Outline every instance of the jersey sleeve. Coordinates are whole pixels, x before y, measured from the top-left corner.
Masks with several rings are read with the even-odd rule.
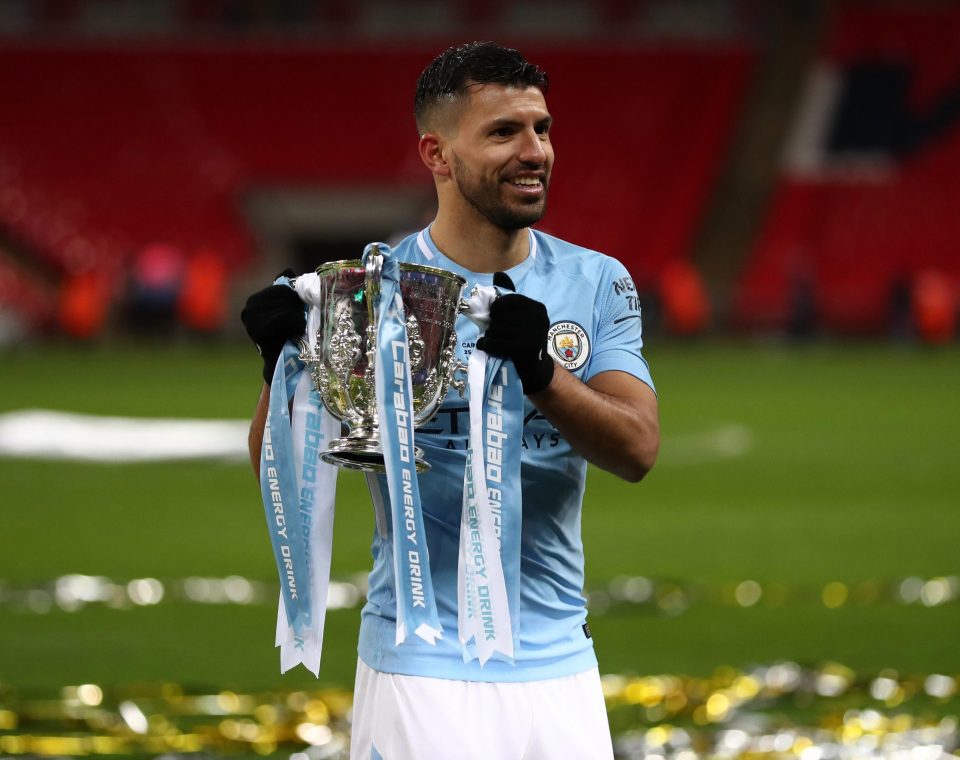
[[[642,381],[655,391],[648,363],[643,356],[642,323],[638,295],[632,279],[624,266],[617,259],[607,258],[602,269],[594,306],[596,331],[594,338],[594,348],[584,376],[585,381],[605,371],[617,370],[629,373]]]

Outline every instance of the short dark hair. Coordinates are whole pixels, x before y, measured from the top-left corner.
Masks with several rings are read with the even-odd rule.
[[[425,119],[431,109],[444,102],[451,102],[461,98],[471,84],[497,84],[519,88],[536,87],[546,94],[549,82],[547,74],[539,67],[528,62],[517,50],[504,47],[492,42],[471,42],[448,49],[436,57],[424,70],[418,79],[414,102],[414,112],[418,129],[423,133]]]

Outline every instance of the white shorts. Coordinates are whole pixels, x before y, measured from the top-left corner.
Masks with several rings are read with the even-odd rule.
[[[613,749],[597,668],[571,676],[530,682],[508,683],[471,682],[376,672],[360,661],[357,667],[350,760],[613,760]]]

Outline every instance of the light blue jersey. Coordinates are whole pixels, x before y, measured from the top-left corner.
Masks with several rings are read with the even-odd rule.
[[[390,540],[376,534],[372,547],[374,566],[369,579],[368,601],[363,610],[358,654],[375,671],[472,681],[527,681],[571,675],[597,666],[592,642],[585,628],[584,557],[581,535],[581,512],[587,465],[547,419],[525,398],[522,459],[522,519],[519,623],[519,647],[513,664],[491,658],[482,668],[476,659],[464,663],[457,635],[457,578],[463,478],[469,432],[468,402],[451,390],[435,418],[416,432],[416,440],[433,468],[419,477],[431,574],[444,636],[433,647],[414,635],[396,647],[396,601]],[[551,321],[547,347],[556,360],[584,382],[603,371],[625,371],[653,387],[650,372],[642,354],[641,324],[637,293],[624,266],[614,259],[531,229],[529,257],[507,272],[520,293],[545,304]],[[468,271],[440,253],[425,230],[403,240],[393,251],[401,262],[424,264],[455,272],[467,280],[466,293],[476,284],[492,285],[492,275]],[[458,358],[466,362],[478,338],[478,328],[463,315],[457,320]],[[383,503],[389,505],[385,480],[378,479]]]

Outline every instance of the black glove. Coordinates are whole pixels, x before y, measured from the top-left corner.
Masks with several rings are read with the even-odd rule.
[[[520,294],[510,293],[496,299],[490,306],[490,324],[484,335],[478,339],[477,348],[497,357],[508,358],[514,363],[525,394],[535,393],[547,387],[552,380],[555,364],[547,349],[547,335],[550,323],[546,307],[541,303]],[[498,286],[513,288],[509,278],[498,272],[493,281]]]
[[[271,383],[275,367],[287,340],[296,340],[302,336],[306,327],[305,311],[304,304],[294,290],[285,283],[270,286],[251,295],[248,299],[240,317],[247,332],[257,347],[263,359],[263,377],[267,384]],[[280,276],[293,277],[294,271],[287,269]]]

